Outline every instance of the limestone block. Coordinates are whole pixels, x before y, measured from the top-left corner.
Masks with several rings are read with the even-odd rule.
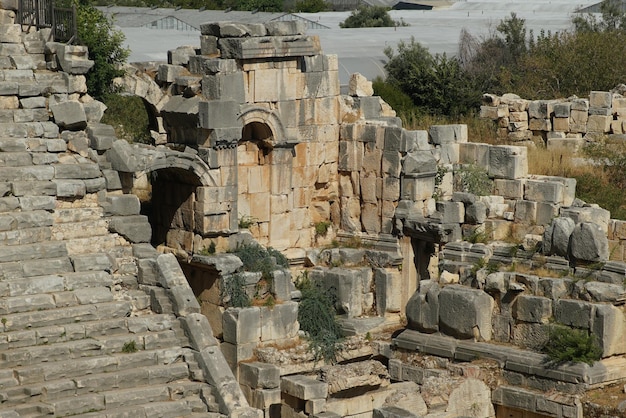
[[[559,214],[560,205],[556,204],[547,203],[543,203],[539,202],[541,203],[537,203],[536,217],[536,221],[537,225],[549,225]]]
[[[435,176],[433,176],[414,178],[405,177],[401,179],[401,200],[420,201],[426,200],[431,198],[435,190]]]
[[[66,102],[60,103],[50,106],[50,109],[57,124],[61,127],[68,129],[75,130],[84,129],[87,124],[87,118],[82,104],[76,101],[68,101]]]
[[[299,375],[293,375],[291,376],[285,376],[281,378],[281,391],[298,399],[306,400],[327,398],[328,392],[328,384],[307,376]]]
[[[431,280],[422,280],[419,284],[419,288],[412,296],[407,303],[406,308],[406,315],[408,323],[408,328],[427,333],[437,332],[439,329],[439,302],[438,298],[440,290],[438,283]]]
[[[588,111],[589,110],[576,110],[572,109],[570,116],[570,124],[579,125],[586,125],[589,116]]]
[[[545,297],[525,295],[520,295],[515,300],[515,306],[514,317],[519,320],[532,323],[540,323],[544,324],[548,322],[552,316],[552,300]]]
[[[489,153],[489,168],[488,172],[490,177],[509,179],[516,179],[527,176],[528,172],[527,150],[525,147],[507,146],[491,146]]]
[[[376,308],[379,315],[383,316],[387,313],[396,313],[401,311],[402,287],[402,278],[400,274],[397,270],[388,270],[380,268],[376,268],[374,272],[374,278],[376,293]]]
[[[318,36],[296,35],[291,36],[269,37],[252,37],[240,38],[231,37],[218,39],[218,46],[221,52],[221,57],[225,58],[244,59],[257,59],[281,57],[295,57],[307,55],[315,55],[321,52],[320,42]]]
[[[557,322],[569,326],[585,329],[589,329],[591,325],[591,321],[596,309],[596,305],[583,301],[571,299],[560,299],[555,302],[554,316]]]
[[[448,404],[446,411],[449,415],[458,417],[465,416],[469,416],[492,417],[496,415],[491,398],[491,389],[481,380],[473,378],[468,378],[462,382],[459,386],[451,391],[448,400]]]
[[[449,125],[434,125],[430,127],[429,134],[432,140],[435,145],[441,145],[447,143],[464,143],[468,142],[468,136],[467,125],[461,124],[451,124]]]
[[[482,202],[478,201],[465,206],[465,222],[472,224],[480,224],[484,223],[487,217],[487,205]]]
[[[527,131],[529,129],[529,125],[528,121],[510,121],[508,125],[508,128],[509,132]]]
[[[265,24],[266,29],[269,36],[301,35],[305,33],[306,29],[306,23],[302,21],[292,20],[294,21],[270,21]]]
[[[462,164],[474,164],[478,166],[486,169],[489,167],[489,163],[490,145],[486,144],[478,143],[471,143],[469,142],[460,144],[459,151],[459,162]]]
[[[253,362],[251,363],[241,363],[239,371],[239,380],[240,384],[249,386],[253,389],[272,389],[280,387],[280,369],[276,366],[271,364],[258,362]]]
[[[482,118],[496,120],[500,117],[505,116],[500,112],[499,111],[499,107],[497,106],[487,106],[481,105],[480,110],[479,117]]]
[[[223,337],[224,341],[235,344],[258,343],[261,339],[261,316],[259,307],[249,307],[247,308],[229,308],[225,310],[222,316]]]
[[[553,108],[554,112],[554,117],[557,118],[569,118],[571,110],[572,105],[571,102],[561,102],[563,103],[558,103],[554,104]]]
[[[240,123],[237,119],[239,112],[239,104],[233,101],[222,101],[213,100],[209,101],[200,101],[198,104],[198,116],[201,127],[207,129],[229,128],[233,128],[237,127],[240,131]]]
[[[604,231],[608,231],[608,227],[610,216],[610,212],[596,205],[589,205],[582,207],[570,207],[562,210],[562,216],[568,217],[574,220],[575,223],[588,222],[596,223]]]
[[[537,100],[535,101],[531,101],[528,106],[528,113],[530,119],[540,119],[549,120],[552,115],[553,111],[554,101],[544,100]]]
[[[623,312],[618,307],[608,304],[597,304],[595,310],[591,328],[592,334],[596,337],[599,344],[602,349],[602,358],[616,355],[620,355],[626,353],[626,342],[624,339],[624,333],[626,330],[626,323]]]
[[[359,171],[363,164],[364,146],[362,142],[350,141],[339,141],[339,154],[338,169],[341,171]]]
[[[472,289],[458,285],[450,285],[443,288],[439,294],[439,329],[444,333],[453,337],[463,339],[475,338],[475,339],[487,341],[491,340],[492,335],[491,322],[491,315],[493,303],[493,299],[486,293],[481,290]]]
[[[282,303],[276,304],[273,308],[265,307],[260,308],[261,341],[265,342],[272,341],[277,341],[282,342],[296,337],[299,329],[299,324],[297,320],[298,312],[298,302],[287,301]]]
[[[117,216],[111,217],[109,227],[110,231],[118,233],[133,243],[149,242],[152,234],[151,227],[147,217],[142,215],[137,215],[133,216]]]
[[[244,103],[246,100],[246,96],[244,76],[244,72],[234,72],[232,73],[220,73],[204,75],[202,81],[202,93],[205,98],[209,100],[220,100],[233,101],[239,103]]]
[[[528,129],[535,131],[551,131],[552,129],[552,123],[550,119],[536,118],[531,118],[528,123]]]
[[[216,36],[208,35],[200,35],[200,54],[202,55],[211,56],[219,54],[219,50],[217,44],[218,39]]]
[[[562,183],[550,181],[530,179],[526,181],[525,188],[524,199],[538,202],[557,203],[563,203],[564,199],[564,187]]]
[[[555,117],[552,121],[552,128],[554,131],[567,132],[569,131],[570,122],[570,118],[559,118]]]
[[[587,124],[586,132],[597,133],[606,133],[610,132],[612,116],[608,115],[607,116],[599,115],[590,115],[588,119]]]
[[[596,224],[589,222],[578,223],[570,236],[570,250],[572,256],[579,260],[589,261],[593,262],[606,261],[609,259],[609,250],[608,239],[603,229]]]
[[[407,154],[402,162],[402,172],[404,175],[427,174],[433,174],[437,172],[437,163],[431,152],[427,151],[416,151]]]
[[[465,218],[465,210],[464,206],[462,202],[443,201],[436,202],[436,211],[441,214],[441,223],[463,223]]]
[[[106,205],[105,209],[107,214],[112,215],[118,215],[122,216],[131,215],[137,215],[140,213],[141,205],[138,197],[134,195],[128,194],[127,195],[109,196],[106,197]]]
[[[591,91],[589,98],[589,107],[607,108],[611,108],[613,95],[611,92],[601,91]]]
[[[346,314],[350,317],[358,317],[362,315],[363,303],[363,293],[362,295],[363,280],[362,273],[358,270],[338,268],[334,268],[325,272],[323,278],[324,287],[333,291],[337,298],[335,307],[338,313],[342,314]]]
[[[348,95],[356,97],[363,97],[372,96],[373,94],[372,82],[365,77],[359,73],[354,73],[350,75]]]

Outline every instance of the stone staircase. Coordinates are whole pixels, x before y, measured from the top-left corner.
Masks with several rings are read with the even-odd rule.
[[[139,268],[140,260],[157,265],[158,253],[147,244],[133,244],[120,235],[109,232],[107,218],[112,200],[108,199],[109,209],[105,210],[94,191],[106,195],[105,181],[96,163],[78,157],[55,139],[33,138],[0,138],[0,187],[4,196],[0,198],[0,417],[72,416],[141,417],[167,417],[220,416],[216,388],[208,383],[196,360],[197,355],[165,289],[142,281],[140,274],[147,281],[149,276]],[[127,202],[137,198],[121,195],[112,199]],[[156,283],[161,276],[157,269],[150,277]],[[90,179],[80,178],[91,172]]]

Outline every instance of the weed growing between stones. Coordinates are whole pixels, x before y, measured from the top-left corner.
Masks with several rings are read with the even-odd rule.
[[[251,306],[251,301],[245,289],[245,279],[243,275],[239,273],[237,273],[224,279],[223,282],[223,286],[221,290],[221,299],[225,301],[225,304],[229,307],[242,308]]]
[[[134,353],[138,351],[138,349],[134,340],[127,342],[123,344],[122,351],[124,353],[128,353],[126,354]]]
[[[247,229],[252,226],[257,222],[255,218],[251,216],[248,216],[244,215],[239,218],[238,227],[241,229]]]
[[[202,255],[210,255],[215,254],[216,250],[216,244],[212,240],[208,247],[206,247],[200,250],[199,254]]]
[[[336,319],[335,305],[336,297],[332,289],[324,289],[320,283],[314,282],[309,279],[307,272],[303,272],[296,281],[296,287],[301,291],[301,299],[298,310],[298,320],[300,324],[300,329],[306,333],[309,340],[309,346],[313,353],[316,361],[323,360],[330,363],[337,363],[337,352],[342,349],[342,336],[340,327]]]
[[[564,326],[555,325],[550,328],[549,338],[544,346],[542,351],[547,354],[551,362],[557,363],[570,362],[583,362],[591,365],[596,361],[601,360],[602,351],[595,337],[587,332],[587,331],[569,328]]]
[[[327,221],[321,221],[315,224],[315,236],[318,237],[324,237],[326,236],[331,225],[331,222]]]

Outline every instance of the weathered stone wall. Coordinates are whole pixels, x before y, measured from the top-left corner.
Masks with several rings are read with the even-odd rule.
[[[537,138],[546,143],[548,147],[566,147],[573,150],[579,148],[587,141],[595,141],[605,135],[621,135],[625,133],[626,110],[626,100],[623,89],[617,88],[613,91],[592,91],[588,98],[583,98],[548,100],[527,100],[513,94],[506,94],[502,96],[487,94],[483,96],[484,104],[481,108],[480,117],[494,120],[498,124],[498,137],[511,141],[527,141]]]

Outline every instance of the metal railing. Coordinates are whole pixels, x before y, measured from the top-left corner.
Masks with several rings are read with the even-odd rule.
[[[77,38],[76,6],[74,5],[70,8],[59,8],[55,7],[54,0],[20,0],[19,3],[17,17],[17,23],[29,30],[33,27],[37,29],[47,28],[51,29],[51,40],[72,44]]]

